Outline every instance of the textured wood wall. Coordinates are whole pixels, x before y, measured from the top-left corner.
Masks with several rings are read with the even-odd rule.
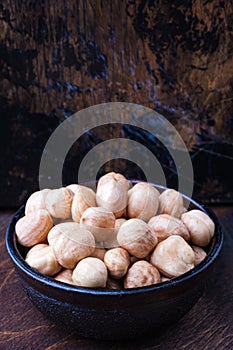
[[[0,93],[2,129],[1,136],[2,161],[4,165],[0,172],[2,188],[1,193],[7,189],[12,191],[11,204],[16,191],[22,200],[30,190],[36,187],[36,176],[41,150],[49,135],[60,122],[82,108],[104,102],[116,101],[135,102],[155,109],[167,117],[174,125],[180,133],[192,154],[197,176],[197,193],[201,198],[228,201],[232,198],[231,175],[220,169],[229,169],[228,164],[232,164],[233,106],[233,1],[202,1],[198,0],[190,1],[149,1],[138,0],[132,1],[46,0],[42,1],[4,0],[0,5]],[[34,171],[27,165],[34,161]],[[28,151],[29,145],[33,154]]]

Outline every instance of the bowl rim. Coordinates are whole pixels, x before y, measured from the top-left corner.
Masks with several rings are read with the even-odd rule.
[[[207,214],[215,223],[215,244],[211,247],[211,251],[201,263],[189,271],[173,279],[155,284],[141,287],[125,289],[115,289],[117,290],[102,288],[90,288],[77,286],[61,282],[56,280],[52,277],[46,276],[35,270],[27,264],[21,255],[17,247],[17,240],[15,232],[15,227],[16,223],[20,218],[24,212],[25,204],[18,209],[9,223],[6,232],[6,245],[7,251],[11,259],[18,269],[31,278],[49,287],[51,287],[61,291],[91,295],[101,296],[126,295],[131,295],[154,292],[157,290],[170,289],[171,287],[178,286],[194,277],[200,274],[211,266],[220,254],[222,247],[224,238],[221,226],[217,217],[213,211],[207,206],[181,193],[182,197],[186,199],[198,209]],[[155,188],[162,190],[168,189],[168,187],[151,183]],[[129,181],[135,184],[142,181],[137,181],[129,179]]]

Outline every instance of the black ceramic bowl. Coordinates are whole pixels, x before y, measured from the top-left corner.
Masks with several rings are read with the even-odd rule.
[[[40,274],[33,269],[24,261],[25,251],[23,247],[18,244],[15,233],[15,225],[17,221],[24,213],[24,206],[19,209],[8,226],[6,237],[7,250],[14,263],[17,275],[30,300],[52,321],[69,329],[77,332],[81,336],[100,339],[119,339],[142,336],[147,333],[161,329],[178,320],[192,308],[199,298],[217,260],[223,243],[223,235],[218,221],[214,213],[205,206],[201,205],[190,199],[190,209],[198,208],[208,214],[214,222],[216,226],[215,234],[211,243],[208,248],[208,256],[198,266],[179,277],[169,281],[154,285],[132,289],[120,290],[94,289],[71,286]]]

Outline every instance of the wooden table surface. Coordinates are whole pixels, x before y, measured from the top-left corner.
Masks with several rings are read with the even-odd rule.
[[[111,342],[97,341],[80,338],[70,333],[65,332],[44,318],[42,314],[33,306],[22,289],[15,276],[13,266],[5,248],[5,232],[7,225],[13,214],[12,210],[0,212],[0,308],[0,350],[26,349],[35,350],[43,349],[47,350],[64,349],[134,349],[203,349],[233,349],[233,234],[232,230],[233,222],[233,206],[219,206],[213,208],[220,220],[225,236],[224,246],[219,263],[216,267],[215,272],[204,293],[192,310],[164,333],[146,338],[127,342]]]

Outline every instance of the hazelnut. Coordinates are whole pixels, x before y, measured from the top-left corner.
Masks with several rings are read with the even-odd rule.
[[[104,257],[104,262],[109,272],[110,276],[116,279],[121,279],[127,272],[128,268],[130,264],[130,257],[128,253],[125,249],[121,248],[114,248],[107,251]]]
[[[140,182],[133,186],[133,188],[128,191],[128,199],[127,214],[128,218],[138,218],[146,222],[148,222],[151,217],[155,216],[158,210],[159,204],[159,193],[157,189],[148,183]]]
[[[161,281],[161,279],[160,274],[156,267],[155,267],[147,261],[142,260],[137,262],[136,262],[130,267],[126,276],[125,275],[124,286],[126,288],[134,288],[146,286],[158,283],[162,282]]]
[[[195,255],[195,259],[194,264],[196,266],[204,260],[207,255],[205,251],[200,247],[199,246],[191,245],[191,246],[193,250]]]
[[[60,273],[56,275],[55,280],[65,283],[70,284],[74,284],[72,277],[73,271],[74,270],[68,269],[64,269],[64,270],[60,272]]]
[[[76,184],[71,184],[65,187],[70,190],[75,194],[77,190],[78,190],[80,185]]]
[[[16,233],[19,243],[26,247],[30,247],[37,244],[45,241],[49,231],[53,226],[53,222],[47,210],[42,209],[38,209],[38,210],[34,212],[30,212],[25,216],[21,218],[17,221],[15,229]]]
[[[95,242],[94,237],[91,232],[85,229],[80,227],[78,223],[71,222],[69,223],[62,223],[55,226],[51,229],[48,235],[48,241],[50,246],[52,246],[55,255],[59,263],[64,267],[69,269],[73,269],[79,260],[91,255],[94,251],[95,247]]]
[[[116,231],[117,232],[118,232],[120,228],[123,224],[124,223],[127,221],[125,218],[117,218],[115,221],[115,223],[114,227]]]
[[[74,194],[73,193],[70,189],[64,188],[60,188],[58,189],[50,190],[47,194],[45,198],[45,204],[46,208],[51,215],[55,218],[62,219],[66,219],[70,218],[71,214],[71,206]]]
[[[170,279],[172,278],[166,278],[168,277],[161,276],[161,282],[164,282],[172,280]]]
[[[148,223],[152,231],[156,234],[158,238],[158,242],[160,242],[165,239],[172,235],[178,235],[182,237],[187,241],[189,241],[190,237],[189,231],[188,230],[182,221],[177,218],[174,217],[166,214],[161,214],[151,218]]]
[[[112,172],[103,176],[99,179],[97,187],[96,196],[97,205],[102,207],[114,213],[116,218],[121,217],[125,212],[127,204],[127,199],[128,195],[127,195],[129,187],[129,183],[124,176],[118,173]]]
[[[91,189],[87,187],[79,185],[78,184],[74,195],[74,196],[71,209],[72,217],[75,222],[80,222],[81,217],[85,210],[90,207],[95,207],[96,205],[96,197],[95,192]]]
[[[156,235],[145,222],[140,219],[129,219],[121,226],[117,235],[117,240],[120,246],[127,250],[131,254],[138,258],[143,258],[147,256],[156,245],[158,240]]]
[[[104,263],[100,259],[92,257],[87,257],[79,262],[75,268],[72,276],[74,284],[79,286],[86,287],[94,288],[99,287],[106,287],[107,277],[108,276],[107,269]]]
[[[91,257],[95,257],[103,261],[104,261],[104,257],[106,252],[106,249],[102,247],[97,247],[93,250],[95,251],[91,254]]]
[[[37,244],[28,251],[30,252],[27,253],[25,261],[33,268],[40,272],[41,273],[50,276],[52,276],[59,272],[62,268],[58,262],[53,252],[52,247],[46,244]]]
[[[25,210],[25,215],[29,214],[30,212],[34,212],[40,209],[46,209],[45,202],[45,198],[46,196],[50,190],[48,189],[43,189],[43,190],[32,193],[30,197],[28,199],[26,203]]]
[[[185,273],[194,267],[194,263],[195,257],[194,253],[192,249],[189,245],[181,236],[173,235],[164,240],[157,245],[151,256],[151,263],[166,277],[170,278],[177,277]]]
[[[183,200],[183,198],[179,192],[173,189],[167,189],[160,194],[159,199],[159,210],[161,214],[167,214],[178,218],[182,218],[181,217],[185,210]]]
[[[201,246],[205,246],[209,244],[212,237],[213,237],[215,229],[215,226],[213,222],[208,215],[201,211],[196,209],[187,212],[182,215],[181,219],[189,231],[190,235],[190,239],[193,244],[196,245]]]
[[[92,233],[97,241],[103,241],[109,239],[110,239],[114,236],[115,232],[114,226],[115,224],[115,218],[114,214],[110,211],[104,208],[98,207],[88,207],[84,212],[81,217],[80,222],[81,227],[85,228],[92,232]]]

